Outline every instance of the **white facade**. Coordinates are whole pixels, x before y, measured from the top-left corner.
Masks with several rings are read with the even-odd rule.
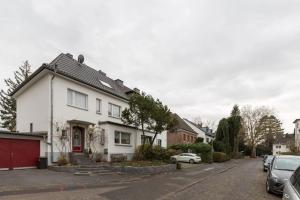
[[[283,144],[273,144],[273,151],[272,149],[273,155],[280,155],[281,153],[290,152],[290,149],[287,145]]]
[[[128,107],[128,102],[125,100],[75,81],[58,75],[53,78],[53,74],[45,69],[41,72],[14,95],[17,102],[17,131],[23,132],[36,131],[48,131],[48,142],[51,143],[51,125],[53,128],[53,162],[57,161],[59,155],[62,147],[58,138],[62,134],[62,130],[66,130],[66,133],[71,136],[65,146],[66,152],[72,152],[72,136],[74,127],[78,127],[84,129],[84,143],[83,149],[88,149],[87,138],[87,133],[88,129],[93,123],[97,134],[103,134],[103,137],[97,141],[93,148],[99,153],[103,154],[109,162],[111,154],[126,154],[130,159],[133,154],[136,147],[141,144],[141,131],[134,128],[124,126],[120,118],[108,117],[108,108],[110,103],[119,106],[121,111]],[[83,109],[68,105],[68,89],[81,93],[87,96],[87,109]],[[115,144],[115,131],[118,131],[130,134],[130,144]],[[156,137],[155,143],[165,147],[167,146],[166,135],[166,131]],[[51,124],[51,83],[53,94],[53,124]],[[96,99],[101,100],[101,113],[96,113]],[[46,153],[50,158],[51,145],[49,144]],[[149,136],[155,136],[151,133],[145,133]]]

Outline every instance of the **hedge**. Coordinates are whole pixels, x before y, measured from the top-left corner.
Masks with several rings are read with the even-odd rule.
[[[229,160],[228,157],[225,153],[221,152],[213,152],[213,161],[216,162],[224,162]]]

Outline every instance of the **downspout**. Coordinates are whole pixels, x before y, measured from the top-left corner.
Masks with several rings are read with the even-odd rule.
[[[51,78],[50,83],[50,137],[51,147],[50,145],[51,150],[51,154],[50,159],[51,159],[51,163],[53,163],[54,159],[53,152],[53,79],[55,78],[57,67],[57,66],[55,63],[54,69],[54,73]]]

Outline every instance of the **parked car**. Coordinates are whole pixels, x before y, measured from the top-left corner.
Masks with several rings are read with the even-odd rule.
[[[188,162],[192,164],[194,163],[198,163],[201,162],[201,158],[196,154],[192,153],[183,153],[181,154],[172,156],[171,159],[171,160],[179,162]]]
[[[279,156],[275,156],[271,163],[270,164],[268,172],[266,184],[266,188],[267,192],[282,195],[284,186],[284,182],[290,178],[292,174],[297,168],[300,164],[300,157],[298,156],[294,156],[283,155]]]
[[[268,155],[263,163],[263,170],[266,171],[268,170],[270,164],[274,157],[273,155]]]
[[[300,167],[298,167],[290,178],[285,182],[283,194],[283,200],[300,200]]]

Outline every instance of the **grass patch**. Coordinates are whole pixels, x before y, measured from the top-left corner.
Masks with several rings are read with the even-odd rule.
[[[126,167],[124,166],[139,167],[156,166],[159,166],[168,164],[168,163],[161,161],[126,161],[124,162],[115,163],[112,165],[117,166],[121,166]]]

